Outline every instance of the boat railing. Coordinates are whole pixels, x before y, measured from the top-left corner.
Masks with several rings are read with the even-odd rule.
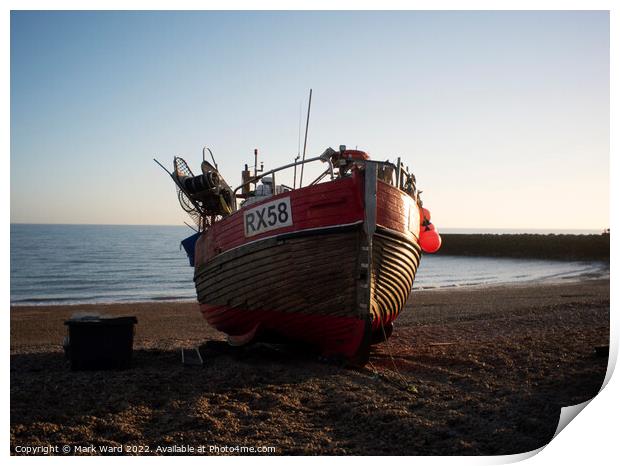
[[[395,169],[396,181],[395,186],[413,196],[415,195],[416,189],[416,180],[415,175],[409,172],[409,167],[405,166],[402,162],[400,157],[398,157],[396,164],[389,164]]]
[[[319,161],[328,163],[328,168],[316,179],[309,184],[311,185],[315,184],[329,174],[331,179],[334,179],[333,166],[330,158],[323,155],[300,161],[296,161],[276,168],[252,177],[234,189],[233,194],[237,197],[237,192],[245,186],[256,183],[266,176],[273,175],[272,184],[275,190],[276,183],[275,180],[275,174],[280,171],[301,165]],[[292,189],[296,189],[295,185]]]
[[[330,176],[330,179],[334,180],[334,168],[330,156],[327,151],[319,156],[300,161],[295,161],[260,174],[250,178],[234,189],[233,194],[236,197],[244,197],[246,196],[237,194],[243,187],[258,183],[263,178],[272,174],[272,184],[274,194],[276,185],[275,174],[280,171],[306,164],[321,161],[328,164],[328,168],[309,184],[307,186],[315,185],[327,176]],[[395,163],[387,161],[357,160],[354,162],[359,165],[364,165],[372,163],[379,167],[390,167],[395,177],[390,177],[390,180],[383,180],[401,190],[411,194],[415,193],[415,176],[409,173],[409,169],[401,161],[400,156]],[[288,187],[292,190],[298,189],[295,180],[292,188]]]

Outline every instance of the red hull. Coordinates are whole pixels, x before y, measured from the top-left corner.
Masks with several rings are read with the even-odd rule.
[[[206,234],[202,236],[196,251],[196,264],[205,263],[220,254],[245,244],[278,235],[305,230],[324,228],[364,221],[364,207],[361,177],[357,174],[352,177],[308,187],[270,197],[265,200],[240,209],[232,215],[213,225]],[[249,237],[245,236],[244,223],[244,212],[251,208],[257,207],[264,203],[288,197],[291,199],[292,214],[294,221],[293,225],[269,231]]]
[[[226,306],[214,306],[206,304],[201,304],[200,309],[209,324],[218,329],[226,329],[226,333],[244,340],[246,335],[253,338],[266,332],[272,332],[289,340],[295,340],[315,345],[319,347],[325,356],[344,356],[352,359],[358,351],[366,335],[366,323],[362,320],[351,317],[340,317],[282,312],[281,311],[232,309]]]
[[[233,337],[258,337],[264,333],[281,335],[286,338],[316,344],[325,355],[341,355],[352,360],[367,351],[370,340],[394,321],[409,295],[420,255],[417,240],[419,232],[419,212],[415,201],[397,188],[374,178],[370,181],[364,172],[353,171],[352,176],[277,195],[243,208],[211,227],[197,242],[195,279],[201,311],[211,326]],[[292,224],[249,236],[244,225],[244,213],[261,205],[286,198],[290,200]],[[373,256],[373,241],[377,243]]]

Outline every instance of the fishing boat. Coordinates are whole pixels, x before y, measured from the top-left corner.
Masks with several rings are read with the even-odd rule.
[[[253,177],[245,166],[240,187],[232,189],[219,174],[215,161],[207,162],[204,149],[201,173],[195,177],[183,159],[175,156],[173,172],[169,172],[176,184],[181,205],[196,221],[198,232],[182,242],[195,269],[194,280],[200,309],[209,324],[228,335],[231,344],[240,345],[263,339],[279,339],[305,342],[317,346],[325,356],[343,357],[352,362],[363,363],[368,359],[370,345],[389,339],[395,321],[408,299],[420,260],[422,247],[432,253],[439,248],[440,238],[430,220],[430,214],[423,208],[415,177],[399,159],[396,163],[372,161],[365,152],[340,146],[338,151],[328,148],[320,156],[296,162],[259,174],[256,164]],[[275,184],[276,176],[280,171],[308,163],[321,163],[327,166],[321,175],[307,186],[293,187]]]
[[[296,341],[314,345],[326,357],[343,358],[351,363],[364,364],[368,359],[370,346],[389,339],[394,322],[404,307],[411,292],[422,251],[435,252],[442,242],[430,219],[430,213],[423,208],[415,177],[399,159],[395,163],[374,161],[365,152],[340,146],[338,151],[328,148],[319,156],[294,162],[266,172],[258,169],[256,149],[253,175],[245,166],[241,184],[233,190],[221,177],[211,151],[204,148],[200,174],[195,176],[182,158],[174,157],[174,171],[168,172],[175,182],[181,206],[195,219],[198,232],[182,242],[195,269],[194,280],[200,311],[211,326],[226,334],[231,345],[241,345],[256,341]],[[319,177],[305,186],[296,181],[297,166],[322,163],[325,168]],[[296,172],[293,187],[275,183],[281,171],[293,168]],[[205,159],[208,151],[214,163]]]

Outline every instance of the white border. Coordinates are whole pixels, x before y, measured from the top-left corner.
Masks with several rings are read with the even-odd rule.
[[[2,60],[5,64],[3,76],[5,93],[4,102],[10,102],[9,72],[10,10],[31,9],[155,9],[168,10],[199,9],[296,9],[361,9],[372,10],[395,9],[440,10],[528,10],[610,10],[611,34],[611,128],[617,128],[618,95],[614,79],[618,74],[618,38],[617,2],[607,1],[579,1],[575,0],[559,1],[543,0],[503,1],[440,1],[431,2],[392,0],[385,0],[381,2],[324,0],[288,2],[282,1],[269,1],[257,2],[238,0],[211,2],[202,2],[186,0],[141,2],[135,0],[121,1],[117,0],[84,2],[74,1],[58,1],[53,4],[45,1],[20,1],[10,0],[4,3]],[[618,412],[620,393],[618,381],[613,379],[575,420],[538,455],[532,458],[531,462],[552,462],[589,463],[608,462],[608,458],[617,457],[615,429],[615,417]],[[519,461],[531,455],[526,454],[506,457],[448,457],[417,458],[412,461],[428,464],[496,464]],[[618,190],[612,180],[617,178],[617,130],[611,130],[610,193],[612,201],[617,198]],[[615,290],[612,286],[612,342],[610,356],[610,367],[614,366],[617,359],[618,324],[615,307]],[[1,184],[1,213],[10,225],[9,204],[10,169],[4,169],[5,182]],[[10,455],[10,434],[7,408],[9,404],[9,383],[2,386],[5,403],[4,417],[5,451]],[[3,117],[2,131],[6,154],[10,154],[10,106],[7,104]],[[252,457],[248,460],[257,464],[290,463],[291,459],[274,457]],[[5,265],[2,271],[2,294],[5,303],[9,303],[9,268]],[[202,458],[183,458],[182,461],[207,461],[215,463],[243,461],[238,458],[213,457],[206,460]],[[48,460],[61,465],[78,459],[55,457]],[[612,208],[610,225],[615,233],[618,224]],[[6,237],[3,242],[4,257],[9,258],[9,243]],[[611,258],[613,264],[618,256],[617,248],[612,241]],[[412,460],[405,457],[386,460],[411,464]],[[10,325],[5,325],[5,342],[9,347]],[[168,458],[148,458],[152,462],[170,462]],[[296,458],[295,462],[306,463],[314,458]],[[4,374],[8,374],[9,358],[5,359]],[[90,461],[110,461],[106,458],[89,458]],[[133,460],[123,457],[114,460],[124,462]],[[10,461],[31,461],[12,457]],[[5,225],[4,234],[9,235],[9,229]],[[11,163],[8,159],[5,168]]]

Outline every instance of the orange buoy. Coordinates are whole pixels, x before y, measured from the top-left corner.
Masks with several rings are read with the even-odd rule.
[[[426,222],[430,222],[431,218],[431,215],[429,210],[425,208],[421,208],[420,211],[420,223],[423,224]]]
[[[431,224],[421,228],[419,242],[420,246],[424,252],[429,253],[435,253],[440,249],[441,245],[441,237],[434,226]]]

